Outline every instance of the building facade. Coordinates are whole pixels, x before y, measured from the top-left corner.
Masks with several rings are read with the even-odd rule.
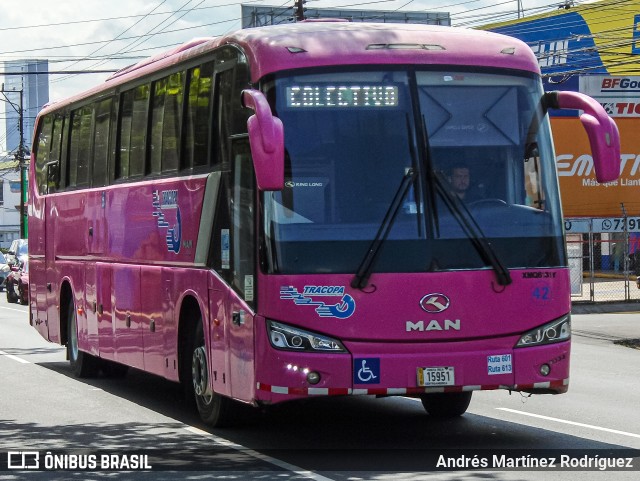
[[[7,153],[0,156],[0,248],[8,248],[13,240],[21,237],[21,220],[20,216],[21,200],[21,184],[19,164],[20,156],[28,163],[36,116],[49,99],[49,69],[47,60],[17,60],[4,62],[2,70],[3,80],[0,95],[4,110],[4,124],[3,135],[0,135],[0,149]]]
[[[20,198],[21,194],[20,179],[20,175],[17,162],[14,155],[0,155],[0,248],[5,249],[9,248],[13,240],[20,238]]]
[[[18,60],[4,62],[3,100],[5,115],[5,150],[10,153],[17,152],[21,142],[20,113],[20,106],[22,103],[22,141],[26,152],[30,152],[33,131],[36,115],[49,100],[49,83],[48,60]]]

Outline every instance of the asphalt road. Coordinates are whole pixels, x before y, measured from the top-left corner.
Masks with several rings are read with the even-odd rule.
[[[0,294],[0,480],[101,480],[249,479],[272,480],[411,480],[434,479],[535,480],[578,479],[582,480],[640,479],[640,453],[621,451],[627,449],[640,450],[640,350],[613,344],[619,338],[640,338],[640,314],[604,313],[574,315],[571,383],[569,393],[557,396],[524,396],[504,391],[475,392],[468,413],[455,420],[434,420],[427,415],[418,401],[406,398],[352,397],[310,400],[302,403],[280,405],[261,415],[250,415],[246,423],[234,429],[212,429],[202,425],[183,403],[179,386],[132,369],[124,379],[100,378],[84,380],[74,378],[65,359],[65,349],[45,341],[28,324],[26,307],[7,303]],[[608,455],[634,456],[631,468],[598,470],[597,463]],[[566,461],[576,469],[564,471],[538,466],[546,457],[569,453],[577,459]],[[58,470],[19,471],[5,468],[33,464],[36,452],[41,467],[47,463]],[[112,470],[99,469],[102,457],[106,456]],[[518,463],[525,469],[505,469],[504,463]],[[489,466],[472,470],[474,459]],[[93,461],[98,469],[78,470],[73,465],[90,467]],[[151,470],[136,470],[143,463],[153,466]]]

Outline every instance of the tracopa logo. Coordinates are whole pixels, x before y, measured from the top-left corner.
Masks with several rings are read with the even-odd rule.
[[[432,313],[437,313],[442,312],[448,308],[450,304],[450,301],[448,297],[442,294],[438,293],[432,293],[424,296],[420,301],[420,306],[425,312]]]

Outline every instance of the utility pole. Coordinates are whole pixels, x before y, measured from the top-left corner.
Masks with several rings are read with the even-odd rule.
[[[294,17],[297,21],[301,21],[305,20],[305,16],[304,13],[306,10],[306,8],[304,8],[304,4],[306,4],[306,0],[295,0],[294,5]]]
[[[18,164],[20,171],[21,196],[20,205],[20,238],[24,239],[28,237],[25,206],[26,208],[27,201],[27,164],[25,160],[24,135],[23,94],[22,89],[18,92],[20,93],[19,112],[19,144],[17,156]]]

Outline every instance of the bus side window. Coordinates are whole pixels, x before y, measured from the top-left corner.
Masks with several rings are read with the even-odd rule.
[[[112,101],[111,97],[99,102],[95,105],[96,112],[94,138],[93,173],[93,186],[106,186],[108,182],[109,141]]]
[[[178,72],[154,82],[153,87],[151,114],[151,141],[149,145],[149,160],[150,164],[146,169],[146,173],[157,174],[177,171],[179,151],[178,149],[180,136],[184,72]]]
[[[71,120],[70,113],[67,112],[63,119],[62,130],[62,141],[60,151],[60,157],[61,161],[60,170],[60,188],[68,188],[70,184],[70,174],[69,143],[71,124]]]
[[[62,171],[63,160],[61,154],[61,144],[63,136],[64,118],[60,116],[56,116],[53,123],[53,127],[51,139],[51,148],[49,158],[47,176],[47,193],[53,193],[60,189],[62,179]]]
[[[148,83],[122,93],[119,133],[119,144],[115,179],[122,179],[131,177],[142,176],[144,172],[147,123],[147,115],[150,87]]]
[[[181,169],[187,169],[210,165],[209,157],[210,153],[209,145],[211,140],[211,127],[213,79],[214,62],[209,62],[198,67],[193,68],[188,71],[188,88],[186,100],[186,109],[184,125],[184,137],[183,154],[181,160]]]
[[[47,165],[49,161],[49,152],[51,145],[52,128],[53,124],[52,119],[52,115],[48,115],[43,118],[40,124],[36,154],[35,159],[35,168],[37,187],[40,194],[47,194]]]
[[[216,74],[215,80],[216,82],[217,116],[215,120],[216,128],[216,135],[219,140],[219,155],[222,163],[221,168],[223,171],[229,169],[228,160],[228,143],[231,133],[231,119],[232,113],[231,102],[233,83],[233,70],[229,69]]]
[[[80,186],[87,186],[89,182],[89,165],[91,150],[91,136],[93,117],[93,107],[86,106],[72,112],[72,118],[70,138],[70,150],[69,154],[70,170],[69,184],[71,187]]]
[[[243,107],[241,103],[241,91],[249,86],[248,70],[246,64],[239,62],[232,67],[217,72],[215,78],[216,86],[215,93],[217,101],[216,109],[217,115],[216,121],[217,127],[217,137],[219,141],[219,152],[222,163],[221,170],[229,170],[229,160],[228,143],[231,136],[247,134],[247,120],[252,114],[251,110]]]

